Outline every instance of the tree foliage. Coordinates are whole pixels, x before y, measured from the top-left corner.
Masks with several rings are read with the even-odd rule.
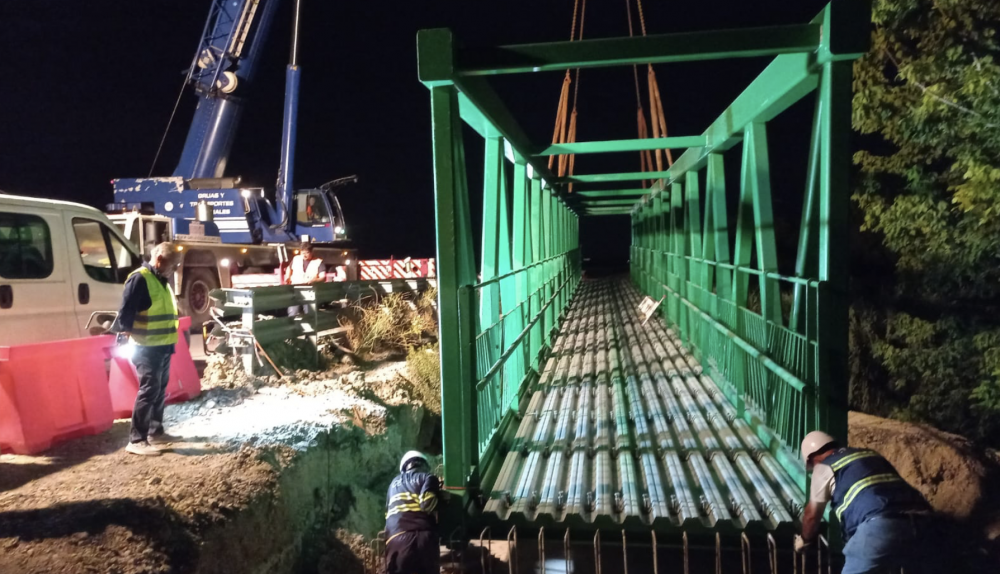
[[[861,215],[861,232],[879,240],[893,269],[856,276],[852,325],[853,361],[852,403],[872,403],[872,394],[880,394],[877,403],[901,416],[932,422],[941,428],[1000,443],[1000,34],[1000,3],[995,0],[875,0],[872,48],[855,66],[853,127],[863,135],[861,149],[853,157],[861,173],[853,197]]]

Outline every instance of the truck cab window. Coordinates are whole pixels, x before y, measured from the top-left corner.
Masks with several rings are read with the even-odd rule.
[[[139,265],[139,258],[104,225],[97,221],[78,218],[74,218],[73,227],[81,259],[88,276],[97,281],[108,283],[124,283],[127,275]]]
[[[42,218],[34,215],[10,213],[0,213],[0,277],[7,279],[42,279],[50,276],[53,270],[52,242],[49,227]]]
[[[310,192],[298,192],[296,195],[297,219],[301,223],[307,225],[324,225],[330,223],[331,220],[329,211],[322,195],[318,193]]]

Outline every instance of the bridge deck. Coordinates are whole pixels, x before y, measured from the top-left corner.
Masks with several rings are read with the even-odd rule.
[[[584,280],[577,291],[494,484],[485,511],[488,518],[537,524],[653,526],[656,530],[678,528],[736,529],[759,528],[770,530],[797,521],[803,494],[716,386],[657,314],[644,325],[637,311],[641,296],[627,279]]]

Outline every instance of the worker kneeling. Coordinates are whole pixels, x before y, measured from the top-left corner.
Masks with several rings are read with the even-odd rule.
[[[941,546],[933,531],[935,524],[930,506],[920,493],[902,479],[889,462],[874,450],[840,447],[833,437],[822,431],[812,431],[803,440],[801,451],[807,470],[812,471],[810,496],[803,515],[801,536],[796,536],[795,551],[801,553],[814,543],[819,534],[820,522],[827,503],[832,503],[832,510],[840,522],[846,544],[844,548],[845,564],[841,574],[859,574],[903,570],[907,574],[939,572]]]
[[[440,486],[438,478],[430,473],[430,465],[425,455],[417,451],[409,451],[403,457],[400,464],[400,473],[390,484],[387,495],[386,532],[386,574],[437,574],[440,569],[439,561],[440,553],[437,529],[437,508]]]

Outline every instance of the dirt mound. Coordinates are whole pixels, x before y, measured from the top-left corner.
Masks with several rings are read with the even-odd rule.
[[[849,414],[849,442],[851,446],[869,448],[878,451],[890,461],[905,480],[918,489],[937,510],[960,520],[968,520],[976,513],[989,488],[997,488],[987,483],[992,479],[990,464],[969,441],[959,436],[946,433],[925,425],[912,424],[853,412]]]
[[[273,489],[280,468],[287,464],[288,455],[281,451],[265,451],[245,448],[235,452],[219,452],[210,445],[195,443],[177,445],[176,452],[153,458],[132,457],[120,449],[127,440],[128,424],[118,422],[112,431],[60,445],[42,457],[3,456],[0,465],[0,561],[0,572],[36,572],[69,573],[92,572],[149,573],[190,571],[198,559],[201,536],[207,528],[226,520],[233,512]]]

